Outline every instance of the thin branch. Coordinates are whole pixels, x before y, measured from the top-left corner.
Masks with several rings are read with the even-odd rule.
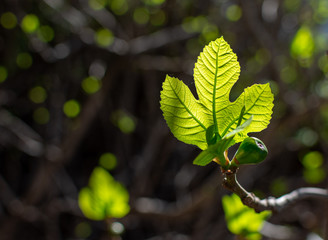
[[[222,185],[227,189],[238,195],[241,199],[244,205],[253,208],[257,212],[261,212],[266,210],[270,210],[278,212],[290,204],[299,200],[307,198],[322,198],[328,200],[328,190],[324,189],[310,187],[300,188],[293,191],[278,198],[273,197],[269,197],[264,199],[260,199],[253,193],[249,192],[242,187],[237,180],[236,175],[237,169],[232,170],[234,171],[228,170],[230,171],[223,171],[223,180]]]

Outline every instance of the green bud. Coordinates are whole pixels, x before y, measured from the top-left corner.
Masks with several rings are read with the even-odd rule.
[[[262,162],[266,157],[268,153],[268,151],[266,147],[262,141],[254,137],[248,137],[243,140],[238,149],[233,159],[232,164],[237,166],[241,164],[256,164]]]

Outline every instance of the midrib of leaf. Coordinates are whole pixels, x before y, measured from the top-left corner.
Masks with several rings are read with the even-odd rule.
[[[231,122],[224,131],[222,135],[223,138],[227,133],[230,128],[239,118],[238,116],[237,118],[236,118],[232,121]],[[254,107],[256,103],[259,99],[261,95],[262,95],[265,90],[265,89],[266,88],[262,89],[262,92],[257,96],[259,96],[249,109],[246,111],[245,111],[244,115],[245,115]]]
[[[206,128],[194,115],[184,103],[177,93],[176,94],[175,87],[174,89],[170,81],[169,82],[171,89],[173,89],[173,91],[175,95],[179,101],[186,110],[199,125],[205,130],[206,130]]]
[[[218,126],[216,116],[216,86],[217,82],[218,66],[218,61],[219,53],[221,42],[222,41],[220,41],[217,52],[216,53],[216,58],[215,75],[214,79],[213,94],[212,106],[213,112],[213,118],[214,128],[214,132],[218,134]]]

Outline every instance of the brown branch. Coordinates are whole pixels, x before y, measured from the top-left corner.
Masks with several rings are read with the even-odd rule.
[[[237,180],[236,175],[237,169],[231,171],[223,171],[223,180],[222,185],[227,189],[238,195],[241,199],[244,205],[253,208],[257,212],[261,212],[267,210],[275,211],[278,212],[292,203],[306,198],[319,198],[328,199],[328,190],[325,189],[309,187],[301,188],[295,190],[278,198],[273,197],[269,197],[264,199],[259,199],[254,193],[250,193],[241,186]]]

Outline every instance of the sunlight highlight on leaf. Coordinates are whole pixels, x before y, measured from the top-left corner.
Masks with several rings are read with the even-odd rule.
[[[299,59],[302,66],[308,66],[308,62],[309,60],[312,56],[314,52],[315,44],[310,28],[306,26],[302,26],[297,32],[294,37],[293,42],[292,40],[290,51],[292,56],[295,58]],[[303,61],[306,60],[305,62]]]
[[[261,240],[261,235],[259,232],[263,225],[265,220],[271,215],[271,211],[264,211],[260,213],[256,213],[253,209],[246,206],[242,203],[240,199],[235,193],[230,196],[226,195],[222,197],[222,202],[226,220],[228,228],[233,234],[240,235],[244,237],[248,240]]]
[[[128,203],[129,199],[129,195],[127,191],[124,186],[117,182],[106,170],[101,167],[96,167],[93,171],[90,177],[88,186],[81,189],[78,200],[80,208],[85,216],[93,220],[102,220],[106,218],[120,218],[124,216],[130,212],[130,207]]]
[[[214,140],[218,142],[226,136],[234,135],[232,139],[223,151],[216,151],[219,155],[230,146],[243,140],[251,132],[259,132],[266,128],[271,118],[273,103],[273,96],[269,84],[256,84],[245,89],[243,93],[233,103],[229,100],[231,88],[239,78],[240,68],[236,55],[231,49],[228,43],[222,37],[206,45],[198,58],[194,70],[194,77],[196,89],[199,100],[195,99],[189,88],[179,79],[167,76],[163,84],[163,89],[161,93],[161,107],[165,119],[172,132],[177,139],[186,143],[195,145],[204,150],[209,144],[206,138],[206,132],[209,127],[213,125],[213,133],[218,137]],[[204,160],[201,165],[208,161],[212,155],[203,153],[202,157]],[[236,131],[239,126],[244,124],[252,117],[250,124],[243,128]]]

